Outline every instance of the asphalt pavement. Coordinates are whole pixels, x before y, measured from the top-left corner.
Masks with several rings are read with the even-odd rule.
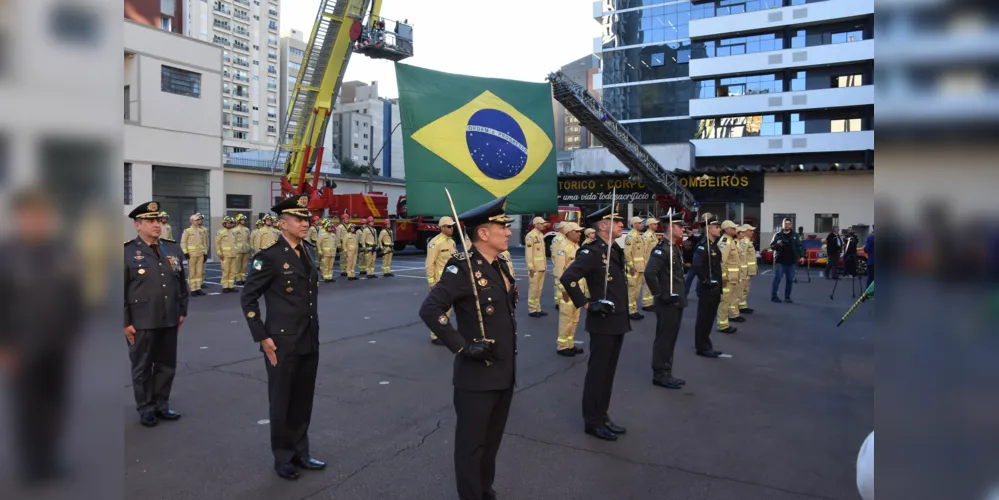
[[[794,290],[794,305],[769,302],[770,273],[754,278],[750,302],[755,311],[734,335],[711,333],[716,347],[732,357],[712,360],[695,356],[693,348],[695,293],[685,315],[676,351],[674,375],[688,381],[681,391],[652,386],[650,365],[655,316],[651,312],[626,335],[611,405],[611,418],[629,429],[616,443],[604,442],[582,433],[581,396],[587,356],[568,358],[556,355],[557,317],[552,298],[552,275],[547,276],[542,301],[547,318],[527,317],[527,276],[521,251],[514,253],[520,288],[518,384],[499,457],[495,489],[501,499],[721,499],[725,500],[856,499],[855,460],[861,443],[873,427],[874,324],[871,304],[864,304],[840,329],[834,325],[852,303],[849,280],[841,280],[834,300],[829,299],[832,283],[813,274],[809,284],[802,273]],[[456,499],[452,457],[454,429],[450,352],[429,342],[429,332],[416,315],[427,291],[422,254],[397,255],[393,267],[396,277],[320,285],[320,362],[310,439],[313,456],[329,462],[325,472],[304,472],[296,483],[279,479],[271,467],[265,370],[262,356],[251,339],[235,293],[220,295],[218,264],[208,264],[206,296],[192,298],[178,346],[179,364],[171,399],[172,408],[185,414],[181,420],[147,428],[139,426],[127,373],[123,373],[122,407],[126,420],[126,499]],[[581,320],[577,341],[588,351],[588,336]]]

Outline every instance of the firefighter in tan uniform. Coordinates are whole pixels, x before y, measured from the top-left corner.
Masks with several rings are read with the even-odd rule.
[[[377,243],[380,248],[382,255],[382,268],[383,276],[387,277],[391,277],[395,275],[391,272],[391,264],[394,251],[394,241],[392,232],[390,228],[390,222],[386,221],[378,236]]]
[[[337,240],[336,235],[332,230],[332,224],[327,221],[325,225],[324,230],[318,233],[317,249],[317,253],[320,258],[320,271],[324,282],[331,283],[336,282],[333,278],[333,270],[337,247]]]
[[[202,286],[204,279],[204,265],[207,257],[209,236],[207,229],[202,226],[204,218],[202,214],[196,213],[190,217],[191,226],[184,230],[181,240],[182,251],[188,260],[189,271],[188,276],[188,283],[191,295],[205,295]]]
[[[364,259],[363,263],[368,279],[378,278],[375,272],[375,265],[377,249],[377,235],[373,217],[369,216],[367,219],[367,225],[364,229]]]
[[[172,229],[172,226],[168,223],[169,217],[168,213],[164,211],[159,212],[159,217],[161,224],[162,229],[160,238],[165,239],[174,240]]]
[[[455,227],[455,222],[453,218],[446,216],[441,218],[438,223],[441,233],[434,237],[427,245],[427,255],[425,265],[426,276],[429,287],[432,289],[441,277],[447,263],[453,254],[456,253],[455,243],[452,237]],[[433,332],[430,333],[431,342],[436,345],[445,345]],[[450,309],[447,314],[450,315]]]
[[[318,244],[320,229],[321,221],[318,216],[312,216],[309,231],[307,235],[307,240],[314,244]]]
[[[565,228],[567,223],[563,222],[555,225],[555,234],[550,245],[550,250],[549,255],[552,255],[553,264],[554,266],[554,257],[566,240],[564,227]],[[561,291],[558,288],[558,286],[553,286],[553,295],[555,306],[558,311],[562,297]]]
[[[562,229],[564,239],[557,252],[552,253],[553,269],[555,277],[555,286],[559,295],[559,320],[557,344],[557,354],[570,357],[583,353],[583,349],[574,345],[574,338],[580,315],[580,309],[575,307],[564,287],[559,280],[564,272],[574,260],[582,238],[582,228],[574,222],[562,222]],[[571,286],[579,286],[585,294],[585,281],[571,283]]]
[[[719,241],[718,246],[721,257],[722,289],[722,294],[716,317],[716,323],[719,333],[734,333],[738,330],[730,325],[730,310],[734,294],[738,289],[740,278],[740,246],[736,238],[738,226],[729,220],[721,223],[723,234]],[[737,322],[744,320],[740,316]]]
[[[237,245],[236,270],[235,283],[241,285],[245,284],[250,248],[250,231],[247,225],[247,217],[243,214],[238,214],[235,218],[235,225],[233,228],[238,238]]]
[[[741,228],[744,234],[744,240],[746,244],[746,251],[747,275],[742,288],[742,294],[739,303],[739,312],[742,314],[751,314],[754,310],[748,307],[748,295],[752,278],[758,274],[758,270],[756,254],[756,250],[753,242],[754,232],[756,228],[748,224],[744,224]]]
[[[346,258],[342,265],[341,271],[345,270],[348,281],[357,280],[356,271],[358,248],[358,241],[357,226],[348,223],[347,227],[347,231],[344,235],[343,242],[343,251]]]
[[[529,288],[528,303],[529,316],[534,317],[547,316],[547,313],[541,310],[540,298],[547,269],[547,262],[544,241],[544,235],[549,223],[542,217],[535,217],[532,221],[533,229],[525,236],[525,254],[530,284]]]
[[[645,251],[645,243],[643,235],[643,220],[636,216],[631,219],[631,229],[625,238],[624,254],[626,265],[628,292],[628,310],[630,314],[630,319],[637,321],[645,317],[638,312],[638,300],[644,280],[644,270],[647,258]]]
[[[250,243],[251,251],[254,255],[261,249],[259,242],[262,231],[264,224],[263,220],[259,219],[255,222],[255,229],[251,232],[250,237]]]
[[[261,228],[261,232],[258,241],[259,248],[262,249],[269,247],[278,241],[279,233],[277,229],[274,226],[276,218],[270,214],[266,214],[264,217],[264,227]]]
[[[735,321],[740,321],[734,318],[741,318],[739,308],[739,302],[741,301],[743,290],[748,279],[748,269],[747,250],[744,233],[741,226],[737,226],[736,231],[735,243],[738,249],[737,253],[739,261],[739,282],[734,288],[732,292],[732,297],[729,306],[729,314],[730,322]]]
[[[222,220],[223,228],[218,231],[215,240],[216,255],[220,258],[222,274],[221,280],[222,292],[227,293],[235,292],[235,283],[237,258],[238,234],[234,228],[235,224],[235,220],[229,216],[224,216]]]
[[[513,262],[510,254],[508,250],[500,253],[505,259],[506,264],[510,272],[511,277],[516,278]]]
[[[652,252],[659,243],[657,232],[659,229],[659,219],[650,217],[645,222],[647,228],[643,236],[643,240],[645,247],[643,253],[645,260],[645,264],[647,265],[651,256]],[[642,291],[642,306],[643,310],[654,306],[654,297],[648,287],[649,286],[645,286]],[[644,284],[644,269],[643,267],[642,278]]]
[[[340,254],[340,276],[347,277],[346,268],[347,268],[346,261],[347,254],[343,245],[347,234],[348,234],[350,225],[348,217],[343,217],[336,226],[336,230],[338,235],[337,243]]]

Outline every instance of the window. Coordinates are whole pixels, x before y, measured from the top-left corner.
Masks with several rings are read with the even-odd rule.
[[[698,129],[695,134],[696,139],[732,138],[758,136],[783,136],[783,127],[782,118],[778,115],[754,115],[752,116],[741,116],[717,118],[699,120]]]
[[[853,31],[834,33],[832,33],[831,38],[831,44],[854,42],[863,40],[863,31],[859,30],[853,30]]]
[[[837,119],[831,120],[831,132],[835,133],[842,132],[854,132],[862,130],[862,119],[858,118],[853,118],[849,119]]]
[[[662,66],[665,64],[665,53],[654,53],[651,57],[650,65],[653,67]]]
[[[226,194],[226,205],[227,209],[234,210],[244,209],[247,210],[252,209],[252,195],[230,194]]]
[[[161,90],[179,95],[200,98],[200,90],[201,74],[164,65],[161,68]]]
[[[805,123],[800,113],[791,113],[791,135],[801,134],[805,134]]]
[[[124,163],[124,205],[132,205],[132,163]]]
[[[782,222],[785,218],[790,219],[791,223],[792,230],[793,232],[796,225],[796,214],[792,213],[774,213],[773,216],[773,232],[776,233],[782,231],[783,226]]]
[[[839,225],[839,221],[838,214],[831,214],[825,213],[823,214],[815,214],[815,219],[814,232],[820,234],[830,233],[833,227]]]
[[[863,86],[863,74],[854,74],[850,75],[836,76],[832,78],[832,88],[836,88],[860,86]]]
[[[366,132],[364,135],[363,133],[363,138],[367,139],[368,138],[368,134]]]
[[[305,57],[303,56],[305,55],[304,50],[293,47],[289,47],[289,52],[292,54]]]
[[[162,30],[168,31],[172,31],[172,17],[166,16],[161,16],[160,21],[160,26]]]
[[[807,89],[806,71],[798,71],[791,80],[790,85],[790,91],[802,91]]]
[[[359,144],[358,143],[354,143],[353,146],[355,148],[359,148]]]
[[[364,144],[363,147],[364,150],[368,150],[368,144]]]
[[[124,120],[130,120],[130,85],[126,85],[124,88]]]
[[[367,161],[368,160],[368,156],[364,156],[362,157],[363,161]]]

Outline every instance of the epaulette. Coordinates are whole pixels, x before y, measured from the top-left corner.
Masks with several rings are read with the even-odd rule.
[[[160,240],[166,241],[172,243],[176,243],[176,241],[172,239],[168,238],[165,238],[161,237]]]
[[[505,254],[501,253],[499,255],[498,253],[498,258],[502,260],[507,261],[508,260]]]
[[[315,247],[315,244],[312,242],[308,240],[301,240],[307,245]]]
[[[466,254],[463,252],[457,252],[452,254],[452,258],[453,258],[460,261],[466,259]]]
[[[265,246],[261,247],[260,250],[261,251],[265,250],[275,245],[278,241],[276,240],[271,242]]]
[[[133,241],[135,240],[126,240],[124,243],[124,245],[127,245]]]

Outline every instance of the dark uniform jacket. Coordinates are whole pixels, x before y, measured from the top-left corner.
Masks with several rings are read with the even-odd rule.
[[[188,300],[189,295],[183,263],[183,252],[173,240],[158,239],[159,255],[140,238],[135,239],[124,243],[124,326],[132,325],[137,330],[146,330],[178,326],[180,316],[187,316]]]
[[[477,391],[510,389],[516,382],[515,359],[517,348],[515,310],[518,300],[518,293],[515,280],[509,271],[508,262],[500,255],[491,266],[473,246],[469,257],[462,253],[455,253],[447,263],[440,279],[434,286],[420,308],[420,317],[452,352],[456,353],[468,343],[482,337],[469,269],[470,260],[478,295],[486,337],[494,341],[491,347],[496,359],[490,367],[482,361],[468,358],[462,355],[454,356],[453,385],[459,389]],[[458,329],[453,326],[446,313],[453,307]],[[510,291],[506,289],[503,276],[511,283]]]
[[[711,251],[710,258],[708,258],[706,248],[710,239],[705,237],[700,240],[695,250],[694,259],[692,267],[696,273],[698,283],[697,287],[697,291],[699,295],[708,290],[707,285],[709,281],[716,281],[718,286],[712,287],[711,292],[721,294],[721,288],[720,284],[722,280],[721,255],[718,246],[718,240],[709,242]]]
[[[610,253],[610,267],[609,282],[605,282],[606,269],[604,264],[608,251],[608,244],[598,237],[594,242],[584,246],[577,252],[576,258],[559,279],[576,308],[580,308],[587,304],[588,300],[578,286],[578,281],[585,278],[590,297],[595,301],[603,299],[607,286],[606,299],[615,304],[615,312],[606,316],[587,310],[585,330],[592,334],[623,335],[631,330],[628,314],[628,297],[627,282],[624,271],[624,256],[623,249],[615,243]]]
[[[661,303],[659,296],[667,297],[670,292],[670,242],[664,237],[651,253],[650,259],[644,273],[645,280],[651,294],[656,297],[653,307],[647,309],[654,311],[660,311],[667,307],[678,308],[683,308],[687,306],[687,300],[685,291],[685,280],[682,250],[679,246],[672,244],[673,249],[672,272],[673,293],[679,296],[679,302],[670,306]]]
[[[319,316],[317,307],[318,289],[318,275],[316,267],[309,257],[308,244],[303,241],[301,258],[281,235],[274,244],[259,251],[254,257],[252,263],[253,270],[248,276],[241,295],[241,305],[254,341],[259,342],[270,337],[277,348],[277,355],[288,354],[309,354],[318,351]],[[265,301],[267,312],[266,320],[261,319],[259,299],[262,295]]]
[[[838,259],[842,250],[842,240],[840,235],[834,233],[830,233],[826,239],[827,254],[830,259]]]

